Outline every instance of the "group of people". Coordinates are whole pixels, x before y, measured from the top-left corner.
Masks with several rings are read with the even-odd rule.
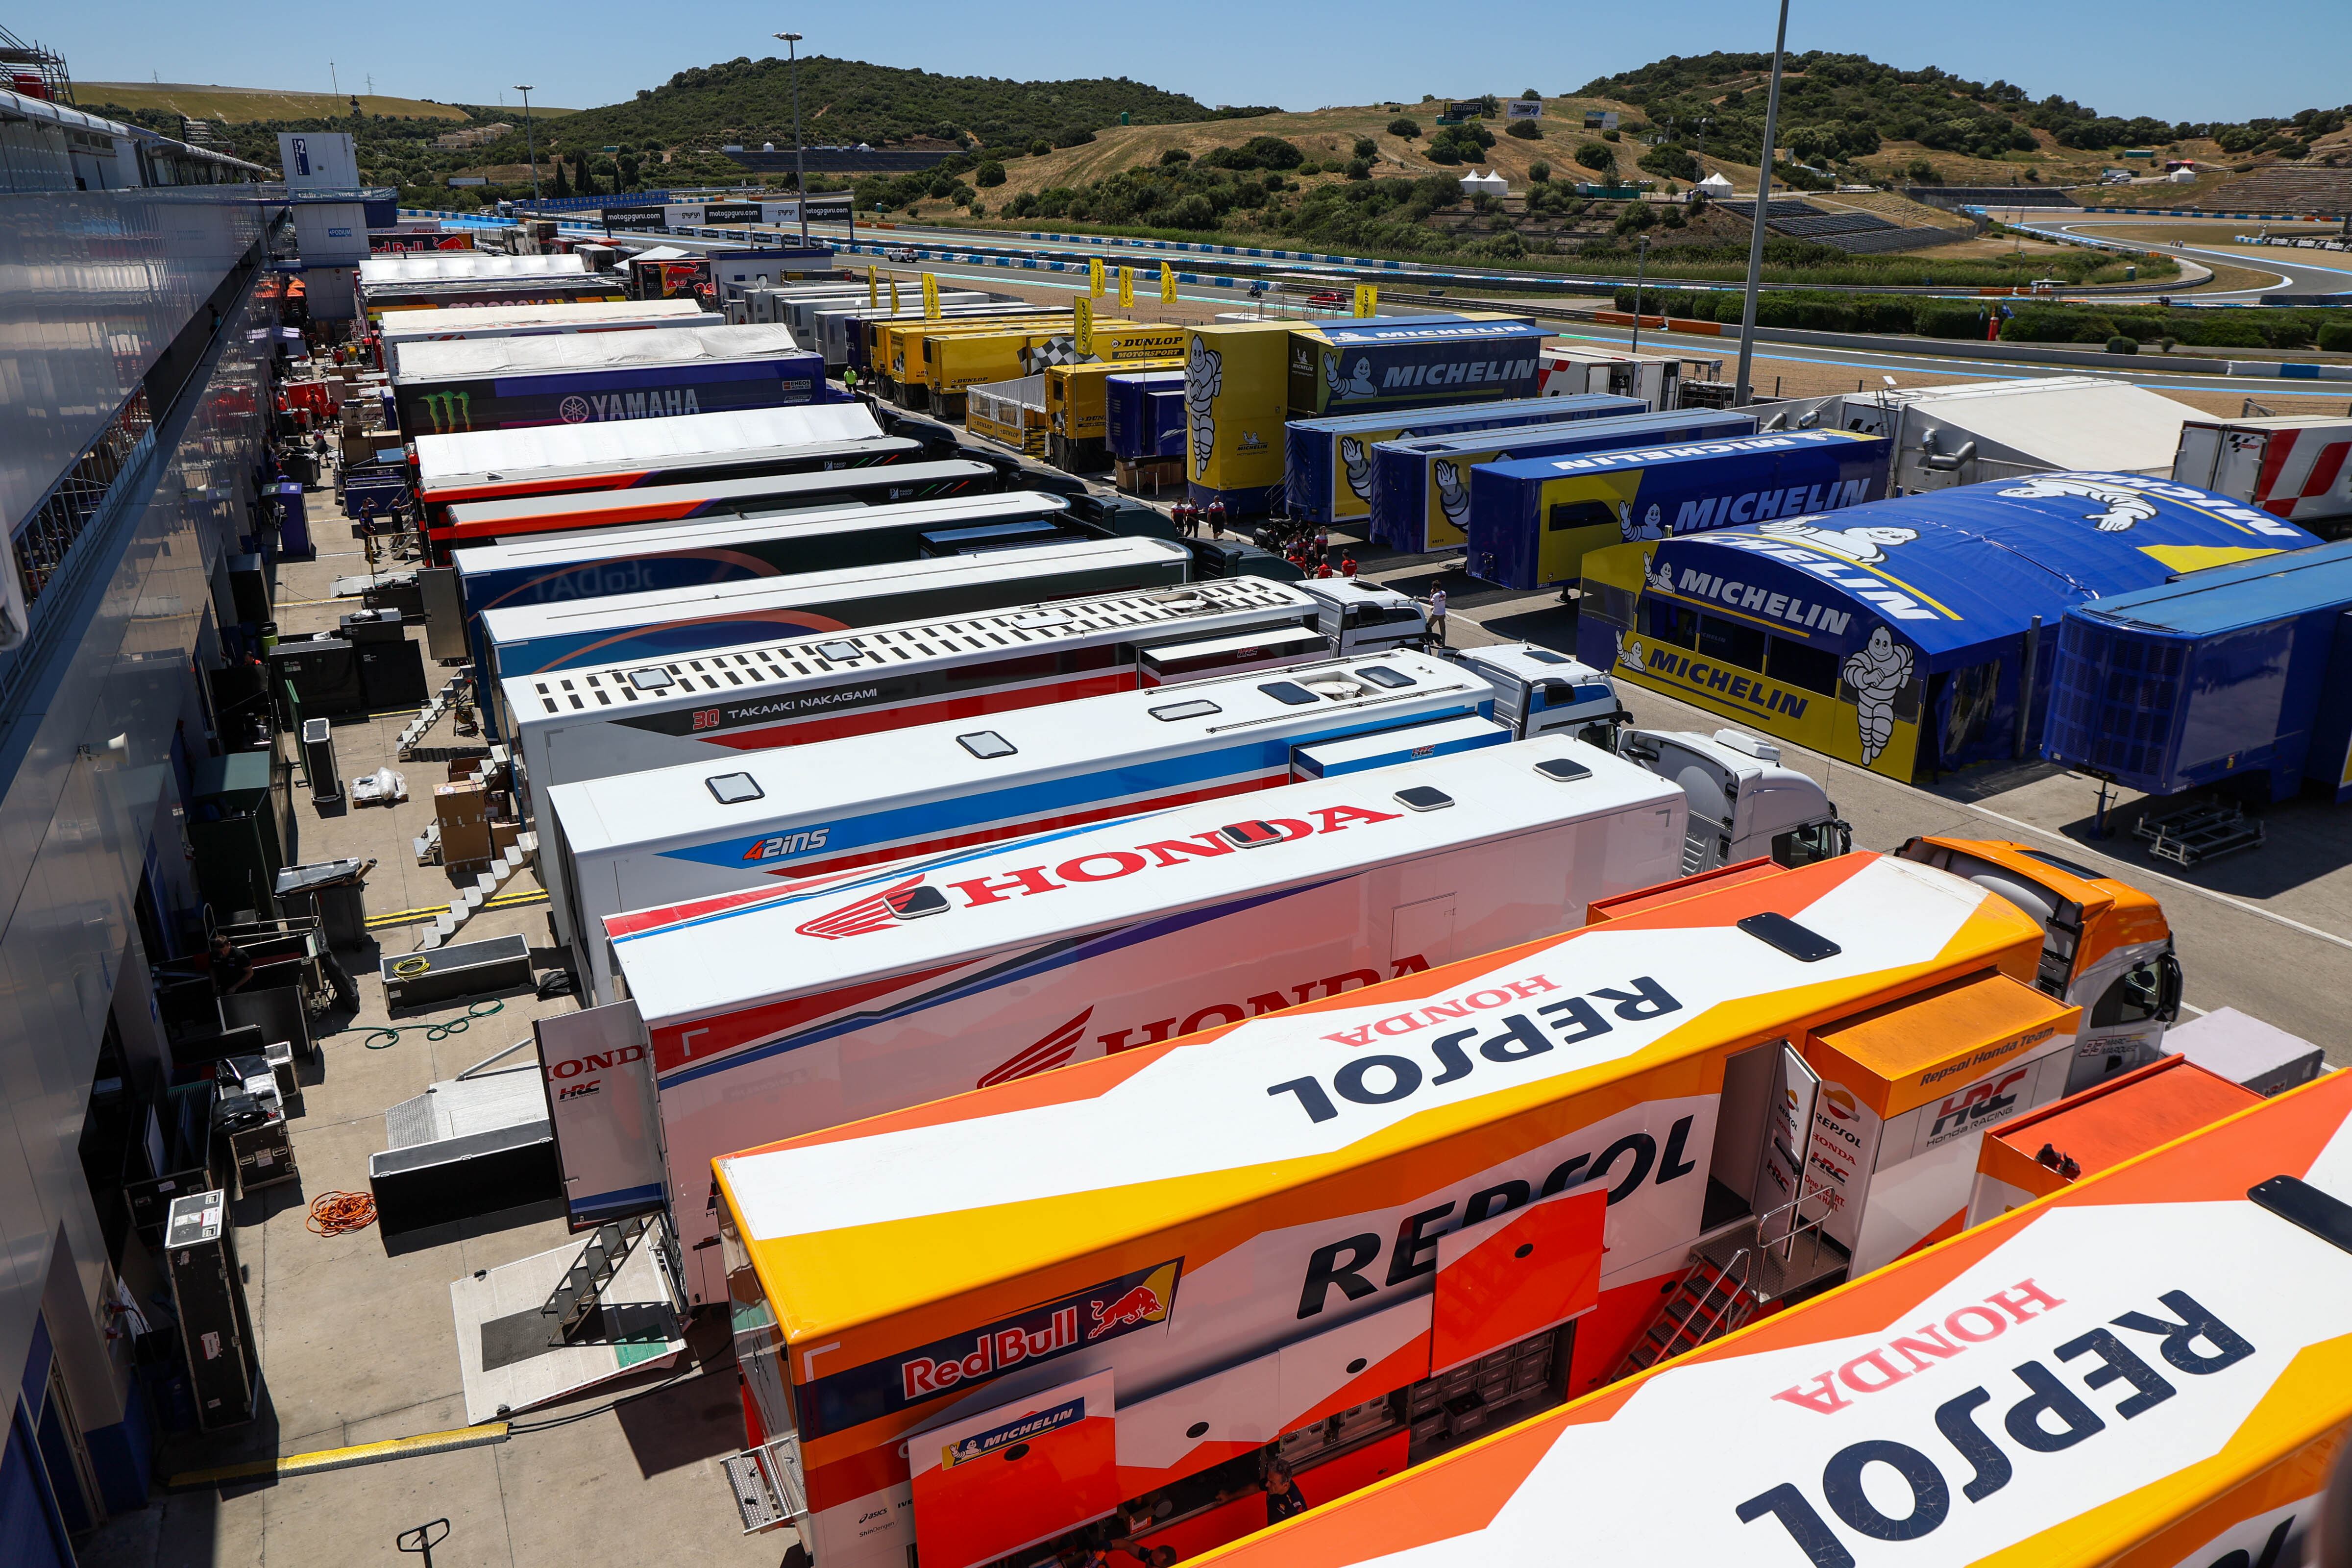
[[[1350,552],[1341,549],[1335,564],[1332,551],[1328,542],[1319,540],[1313,547],[1294,546],[1284,558],[1305,576],[1326,579],[1337,576],[1351,579],[1358,575],[1359,564]]]
[[[1189,539],[1201,537],[1203,526],[1210,530],[1209,538],[1223,539],[1227,513],[1223,500],[1213,500],[1204,507],[1185,499],[1178,500],[1171,510],[1181,537]]]

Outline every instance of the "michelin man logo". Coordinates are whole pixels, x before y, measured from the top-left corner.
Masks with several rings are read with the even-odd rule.
[[[1863,763],[1867,766],[1883,752],[1892,738],[1895,700],[1912,677],[1915,655],[1907,645],[1897,644],[1884,625],[1874,629],[1864,648],[1849,657],[1840,670],[1843,679],[1854,689]]]
[[[2040,476],[1997,492],[2003,497],[2018,499],[2053,499],[2076,497],[2100,502],[2105,510],[2083,514],[2101,531],[2124,531],[2157,515],[2157,506],[2149,497],[2133,490],[2085,479],[2059,476]]]
[[[1858,563],[1876,563],[1885,559],[1885,548],[1910,542],[1918,536],[1914,529],[1882,526],[1861,526],[1843,529],[1820,526],[1811,517],[1771,521],[1758,525],[1759,531],[1782,542],[1808,545]]]
[[[1439,460],[1433,464],[1433,475],[1440,509],[1447,522],[1456,529],[1466,531],[1471,500],[1461,467],[1449,460]]]
[[[1376,397],[1378,390],[1371,378],[1371,367],[1368,356],[1359,356],[1349,378],[1342,381],[1339,373],[1339,360],[1335,353],[1327,353],[1323,357],[1323,366],[1328,386],[1334,399]]]
[[[1637,519],[1632,514],[1632,502],[1626,502],[1620,505],[1621,539],[1625,542],[1655,541],[1668,537],[1671,531],[1659,504],[1654,503],[1641,518]]]
[[[1367,450],[1361,440],[1351,437],[1343,437],[1339,443],[1339,453],[1344,466],[1346,481],[1350,491],[1360,499],[1368,500],[1372,487],[1372,473]]]
[[[1622,642],[1615,662],[1620,667],[1633,673],[1644,673],[1646,655],[1639,637],[1622,634]]]
[[[1671,594],[1675,590],[1671,568],[1661,570],[1655,566],[1655,552],[1645,552],[1643,560],[1645,584],[1650,591]]]
[[[1203,340],[1195,335],[1192,341],[1187,363],[1186,402],[1190,421],[1195,480],[1203,477],[1212,455],[1215,438],[1214,400],[1222,389],[1222,353],[1207,348]]]

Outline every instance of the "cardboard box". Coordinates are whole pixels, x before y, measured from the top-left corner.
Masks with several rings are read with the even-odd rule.
[[[434,792],[436,818],[440,827],[444,865],[460,865],[486,861],[493,856],[487,789],[479,784],[468,782],[436,785]]]

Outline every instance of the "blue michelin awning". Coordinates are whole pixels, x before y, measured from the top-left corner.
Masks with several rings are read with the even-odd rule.
[[[1855,651],[1881,624],[1919,649],[1927,670],[1974,663],[1989,641],[2023,633],[2037,615],[2050,627],[2073,605],[2165,584],[2179,574],[2320,542],[2311,532],[2218,494],[2140,476],[2074,472],[2036,475],[1860,505],[1831,513],[1771,520],[1661,541],[1648,552],[1643,574],[1653,590],[1704,605],[1715,603],[1803,631],[1811,645]]]

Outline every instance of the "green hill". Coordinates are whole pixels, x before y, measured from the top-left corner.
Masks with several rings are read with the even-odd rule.
[[[2009,81],[1975,82],[1931,67],[1907,71],[1861,56],[1812,51],[1785,58],[1779,138],[1782,150],[1809,163],[1855,166],[1895,144],[1980,162],[2081,163],[2132,148],[2179,148],[2190,156],[2305,155],[2305,139],[2342,129],[2346,110],[2306,110],[2290,118],[2210,123],[2111,116],[2055,94],[2037,99]],[[1591,82],[1582,94],[1633,102],[1671,139],[1751,165],[1759,157],[1770,60],[1769,53],[1720,53],[1671,58]],[[1952,172],[1982,180],[1999,171],[1959,168]]]
[[[1216,112],[1192,98],[1121,78],[1040,82],[956,76],[814,56],[799,62],[803,137],[811,143],[953,143],[965,139],[993,148],[1024,147],[1039,139],[1072,145],[1128,114],[1132,124],[1155,124],[1213,119]],[[633,100],[583,111],[566,122],[567,142],[714,145],[724,140],[789,144],[793,121],[791,74],[783,58],[739,59],[679,72],[660,87],[638,91]]]

